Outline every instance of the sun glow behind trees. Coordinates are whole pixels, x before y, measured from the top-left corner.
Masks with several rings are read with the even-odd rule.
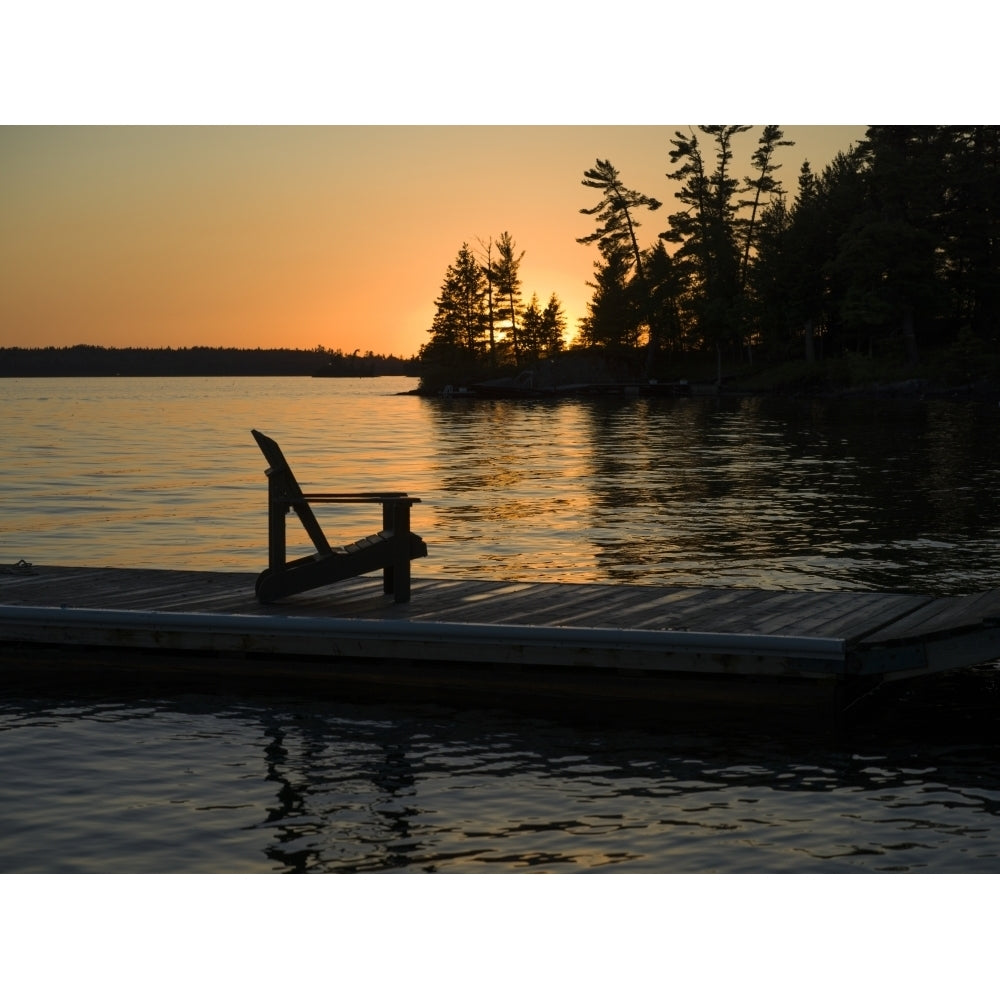
[[[479,373],[501,370],[511,365],[516,369],[558,354],[564,346],[565,320],[561,304],[553,292],[543,311],[535,291],[527,305],[523,302],[520,266],[526,252],[517,250],[515,239],[504,230],[497,239],[480,240],[480,253],[474,253],[467,242],[462,245],[453,263],[448,266],[440,293],[434,304],[436,309],[428,342],[421,347],[420,357],[428,365],[450,371],[460,378]]]
[[[117,346],[330,347],[410,357],[425,341],[443,271],[464,239],[477,249],[479,236],[509,230],[526,252],[521,271],[527,297],[536,289],[543,305],[553,290],[563,304],[570,337],[586,313],[594,253],[581,244],[580,175],[598,156],[611,160],[630,184],[670,204],[672,193],[665,166],[672,126],[416,126],[220,127],[0,127],[0,203],[5,221],[0,230],[0,342],[8,346],[64,346],[83,343]],[[820,168],[864,133],[860,127],[795,127],[796,159],[787,159],[786,185],[792,185],[802,158]]]

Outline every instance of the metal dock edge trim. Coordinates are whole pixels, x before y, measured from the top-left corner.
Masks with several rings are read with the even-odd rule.
[[[512,650],[521,662],[531,663],[531,651],[547,654],[537,662],[554,663],[563,651],[567,664],[581,651],[622,655],[632,653],[643,656],[647,669],[658,665],[647,657],[665,656],[660,669],[675,670],[674,657],[717,658],[794,661],[820,674],[844,673],[847,643],[840,639],[796,636],[576,627],[354,619],[276,615],[260,615],[16,606],[0,607],[0,640],[63,644],[105,643],[110,645],[152,648],[176,647],[175,639],[198,642],[205,650],[303,655],[399,656],[427,660],[450,652],[482,661],[512,662]],[[594,666],[620,667],[624,664],[614,658]]]

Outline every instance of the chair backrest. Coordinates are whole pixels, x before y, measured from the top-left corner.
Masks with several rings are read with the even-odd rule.
[[[251,432],[253,436],[269,464],[268,477],[276,477],[282,480],[290,501],[302,497],[302,491],[284,456],[278,443],[266,435],[254,429]]]
[[[276,441],[253,428],[252,434],[269,464],[267,472],[269,487],[269,495],[273,498],[280,496],[280,501],[294,509],[314,545],[322,553],[328,553],[331,548],[289,465]]]

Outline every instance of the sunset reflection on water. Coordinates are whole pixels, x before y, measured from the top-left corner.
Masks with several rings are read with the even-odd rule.
[[[248,433],[254,426],[277,438],[305,488],[341,491],[403,489],[423,500],[414,511],[414,529],[428,542],[429,556],[414,568],[417,576],[483,576],[487,578],[819,589],[879,589],[954,592],[995,587],[1000,559],[1000,415],[994,408],[943,402],[734,398],[506,400],[424,399],[402,394],[416,384],[410,379],[49,379],[0,381],[6,434],[0,443],[5,488],[0,501],[0,560],[75,565],[111,565],[257,571],[266,563],[266,465]],[[340,506],[321,515],[334,544],[371,531],[371,510]],[[310,549],[293,518],[289,523],[289,545]]]

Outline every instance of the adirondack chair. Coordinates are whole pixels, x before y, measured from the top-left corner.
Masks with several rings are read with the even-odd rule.
[[[257,599],[264,603],[379,569],[383,570],[384,592],[393,594],[397,604],[410,600],[410,560],[428,555],[422,538],[410,531],[410,507],[421,500],[401,492],[343,493],[303,493],[276,441],[256,430],[251,431],[267,461],[269,566],[258,577],[255,588]],[[330,545],[311,507],[313,503],[377,503],[382,505],[382,530],[348,545],[339,547]],[[290,509],[295,511],[316,549],[314,554],[286,562],[285,516]]]

